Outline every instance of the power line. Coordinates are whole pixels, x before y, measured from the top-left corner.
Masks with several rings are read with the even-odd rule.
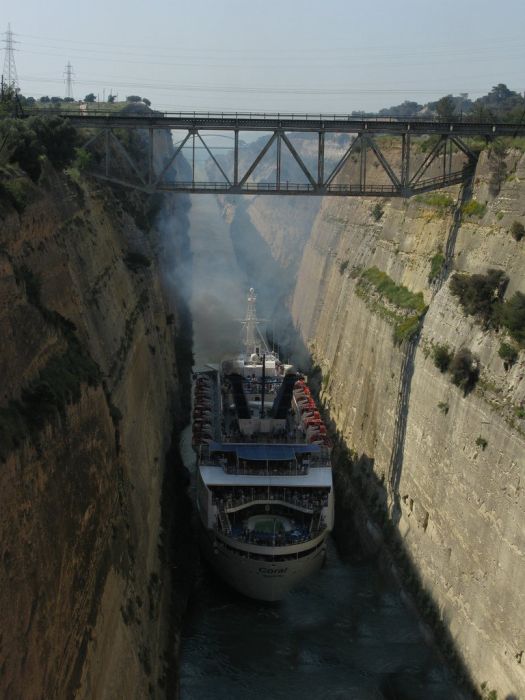
[[[165,81],[159,81],[151,82],[120,79],[116,76],[85,76],[80,82],[101,87],[105,84],[112,83],[123,88],[130,88],[176,92],[230,93],[249,94],[274,94],[315,95],[331,95],[374,94],[382,95],[427,94],[441,95],[445,92],[467,92],[473,94],[484,94],[488,87],[461,86],[456,88],[435,86],[406,86],[393,88],[389,87],[353,87],[336,85],[316,86],[292,86],[282,87],[266,85],[247,86],[230,84],[206,83],[169,83]],[[24,81],[44,83],[59,83],[59,79],[42,76],[24,75]]]
[[[282,55],[291,54],[295,56],[299,54],[311,55],[315,54],[318,59],[320,50],[326,54],[356,54],[361,55],[365,52],[378,52],[382,54],[386,51],[388,57],[392,51],[399,53],[415,53],[419,56],[421,51],[427,52],[444,52],[448,55],[451,50],[463,52],[469,55],[473,49],[480,49],[484,51],[488,48],[508,49],[511,42],[516,42],[519,47],[523,46],[523,37],[517,34],[496,37],[495,41],[477,41],[470,46],[463,38],[461,43],[415,44],[411,48],[404,45],[363,45],[320,47],[311,46],[307,48],[279,49],[278,54]],[[28,34],[21,34],[20,36],[40,41],[73,44],[77,48],[81,49],[82,45],[99,47],[104,46],[110,48],[112,53],[117,49],[132,49],[134,56],[146,50],[153,50],[156,56],[159,51],[185,55],[189,53],[207,54],[247,54],[251,55],[258,54],[266,57],[268,53],[267,49],[257,49],[252,46],[248,48],[221,48],[206,46],[179,46],[175,49],[171,46],[164,46],[157,43],[152,45],[142,44],[138,47],[134,44],[80,40],[76,37],[71,39]]]
[[[8,24],[8,29],[4,34],[5,38],[3,40],[5,50],[3,74],[7,87],[12,88],[18,91],[19,90],[19,86],[14,54],[15,49],[14,44],[18,42],[13,39],[13,33],[10,24]]]
[[[507,46],[505,52],[496,47],[488,47],[467,53],[451,50],[442,56],[426,51],[423,60],[419,53],[400,53],[395,55],[369,56],[365,53],[339,59],[327,56],[319,58],[313,55],[301,60],[298,56],[275,56],[258,63],[254,62],[255,56],[248,53],[243,57],[242,65],[255,69],[266,70],[271,67],[294,69],[310,66],[325,69],[346,64],[354,68],[371,68],[413,66],[416,60],[418,66],[424,65],[431,66],[449,64],[455,65],[463,57],[476,62],[493,62],[496,57],[501,61],[505,62],[521,59],[524,55],[523,45],[514,47]],[[138,53],[104,51],[91,49],[73,48],[68,47],[68,52],[74,52],[75,61],[117,62],[120,64],[149,65],[153,66],[233,69],[241,67],[239,63],[224,63],[204,53],[197,57],[198,63],[184,57],[178,59],[174,56],[159,54],[142,56]],[[41,50],[31,50],[36,47],[30,45],[23,53],[51,57],[63,55],[55,52],[57,50],[62,51],[61,47],[46,46]]]

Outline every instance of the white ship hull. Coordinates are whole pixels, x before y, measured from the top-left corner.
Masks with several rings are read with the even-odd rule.
[[[322,536],[313,550],[306,555],[296,559],[292,558],[282,561],[271,561],[249,558],[242,552],[226,546],[216,537],[214,531],[206,530],[201,525],[201,549],[207,561],[215,572],[230,586],[245,596],[259,600],[273,602],[282,600],[291,589],[295,587],[305,578],[319,571],[324,562],[326,554],[326,539],[327,533]],[[276,554],[281,553],[276,550]]]
[[[326,430],[304,377],[270,351],[258,329],[254,290],[250,288],[245,326],[245,352],[222,362],[220,370],[208,366],[194,375],[192,442],[198,455],[197,502],[201,525],[201,539],[204,556],[220,577],[233,588],[248,597],[265,601],[278,601],[303,580],[320,569],[326,554],[326,538],[333,525],[334,503],[329,441]]]

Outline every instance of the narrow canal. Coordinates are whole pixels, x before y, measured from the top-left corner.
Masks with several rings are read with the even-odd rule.
[[[374,699],[433,700],[462,697],[448,671],[433,649],[426,643],[416,618],[403,602],[399,589],[379,568],[376,562],[344,561],[330,541],[326,564],[319,574],[306,581],[278,604],[264,604],[244,598],[226,587],[203,564],[188,613],[183,634],[181,658],[181,700],[324,700],[370,700]],[[195,365],[219,361],[222,356],[238,349],[231,344],[239,336],[231,320],[243,316],[243,299],[247,283],[235,260],[228,229],[215,198],[194,197],[190,214],[190,232],[193,256],[192,282],[193,296],[191,303],[195,327]],[[185,432],[182,447],[187,465],[195,472],[190,431]]]
[[[262,604],[242,597],[221,584],[207,568],[202,571],[183,633],[181,667],[181,700],[314,700],[377,700],[383,698],[405,700],[434,700],[460,697],[446,668],[424,641],[416,619],[403,603],[394,582],[388,580],[375,563],[354,563],[342,561],[331,542],[325,567],[278,604]]]

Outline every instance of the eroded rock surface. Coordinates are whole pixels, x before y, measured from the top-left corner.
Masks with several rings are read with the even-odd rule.
[[[180,360],[191,356],[191,340],[183,303],[172,287],[166,294],[164,268],[173,268],[187,255],[184,204],[172,205],[166,220],[172,221],[168,239],[152,224],[154,217],[145,200],[134,194],[116,196],[97,183],[56,174],[49,166],[19,213],[3,200],[0,248],[0,334],[2,338],[0,392],[3,425],[0,473],[0,560],[0,695],[4,698],[138,698],[162,696],[165,691],[169,638],[171,564],[161,521],[161,499],[167,452],[175,424],[182,418]],[[28,418],[24,424],[15,424],[21,414]],[[65,387],[64,402],[56,399]],[[76,371],[86,362],[86,372]]]

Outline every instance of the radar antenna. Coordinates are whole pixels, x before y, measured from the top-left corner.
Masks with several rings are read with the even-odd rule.
[[[259,328],[259,324],[265,319],[258,319],[256,311],[256,296],[254,288],[250,288],[247,301],[247,309],[246,316],[241,322],[244,328],[243,339],[246,354],[249,356],[258,352],[268,353],[270,352],[265,339]]]

